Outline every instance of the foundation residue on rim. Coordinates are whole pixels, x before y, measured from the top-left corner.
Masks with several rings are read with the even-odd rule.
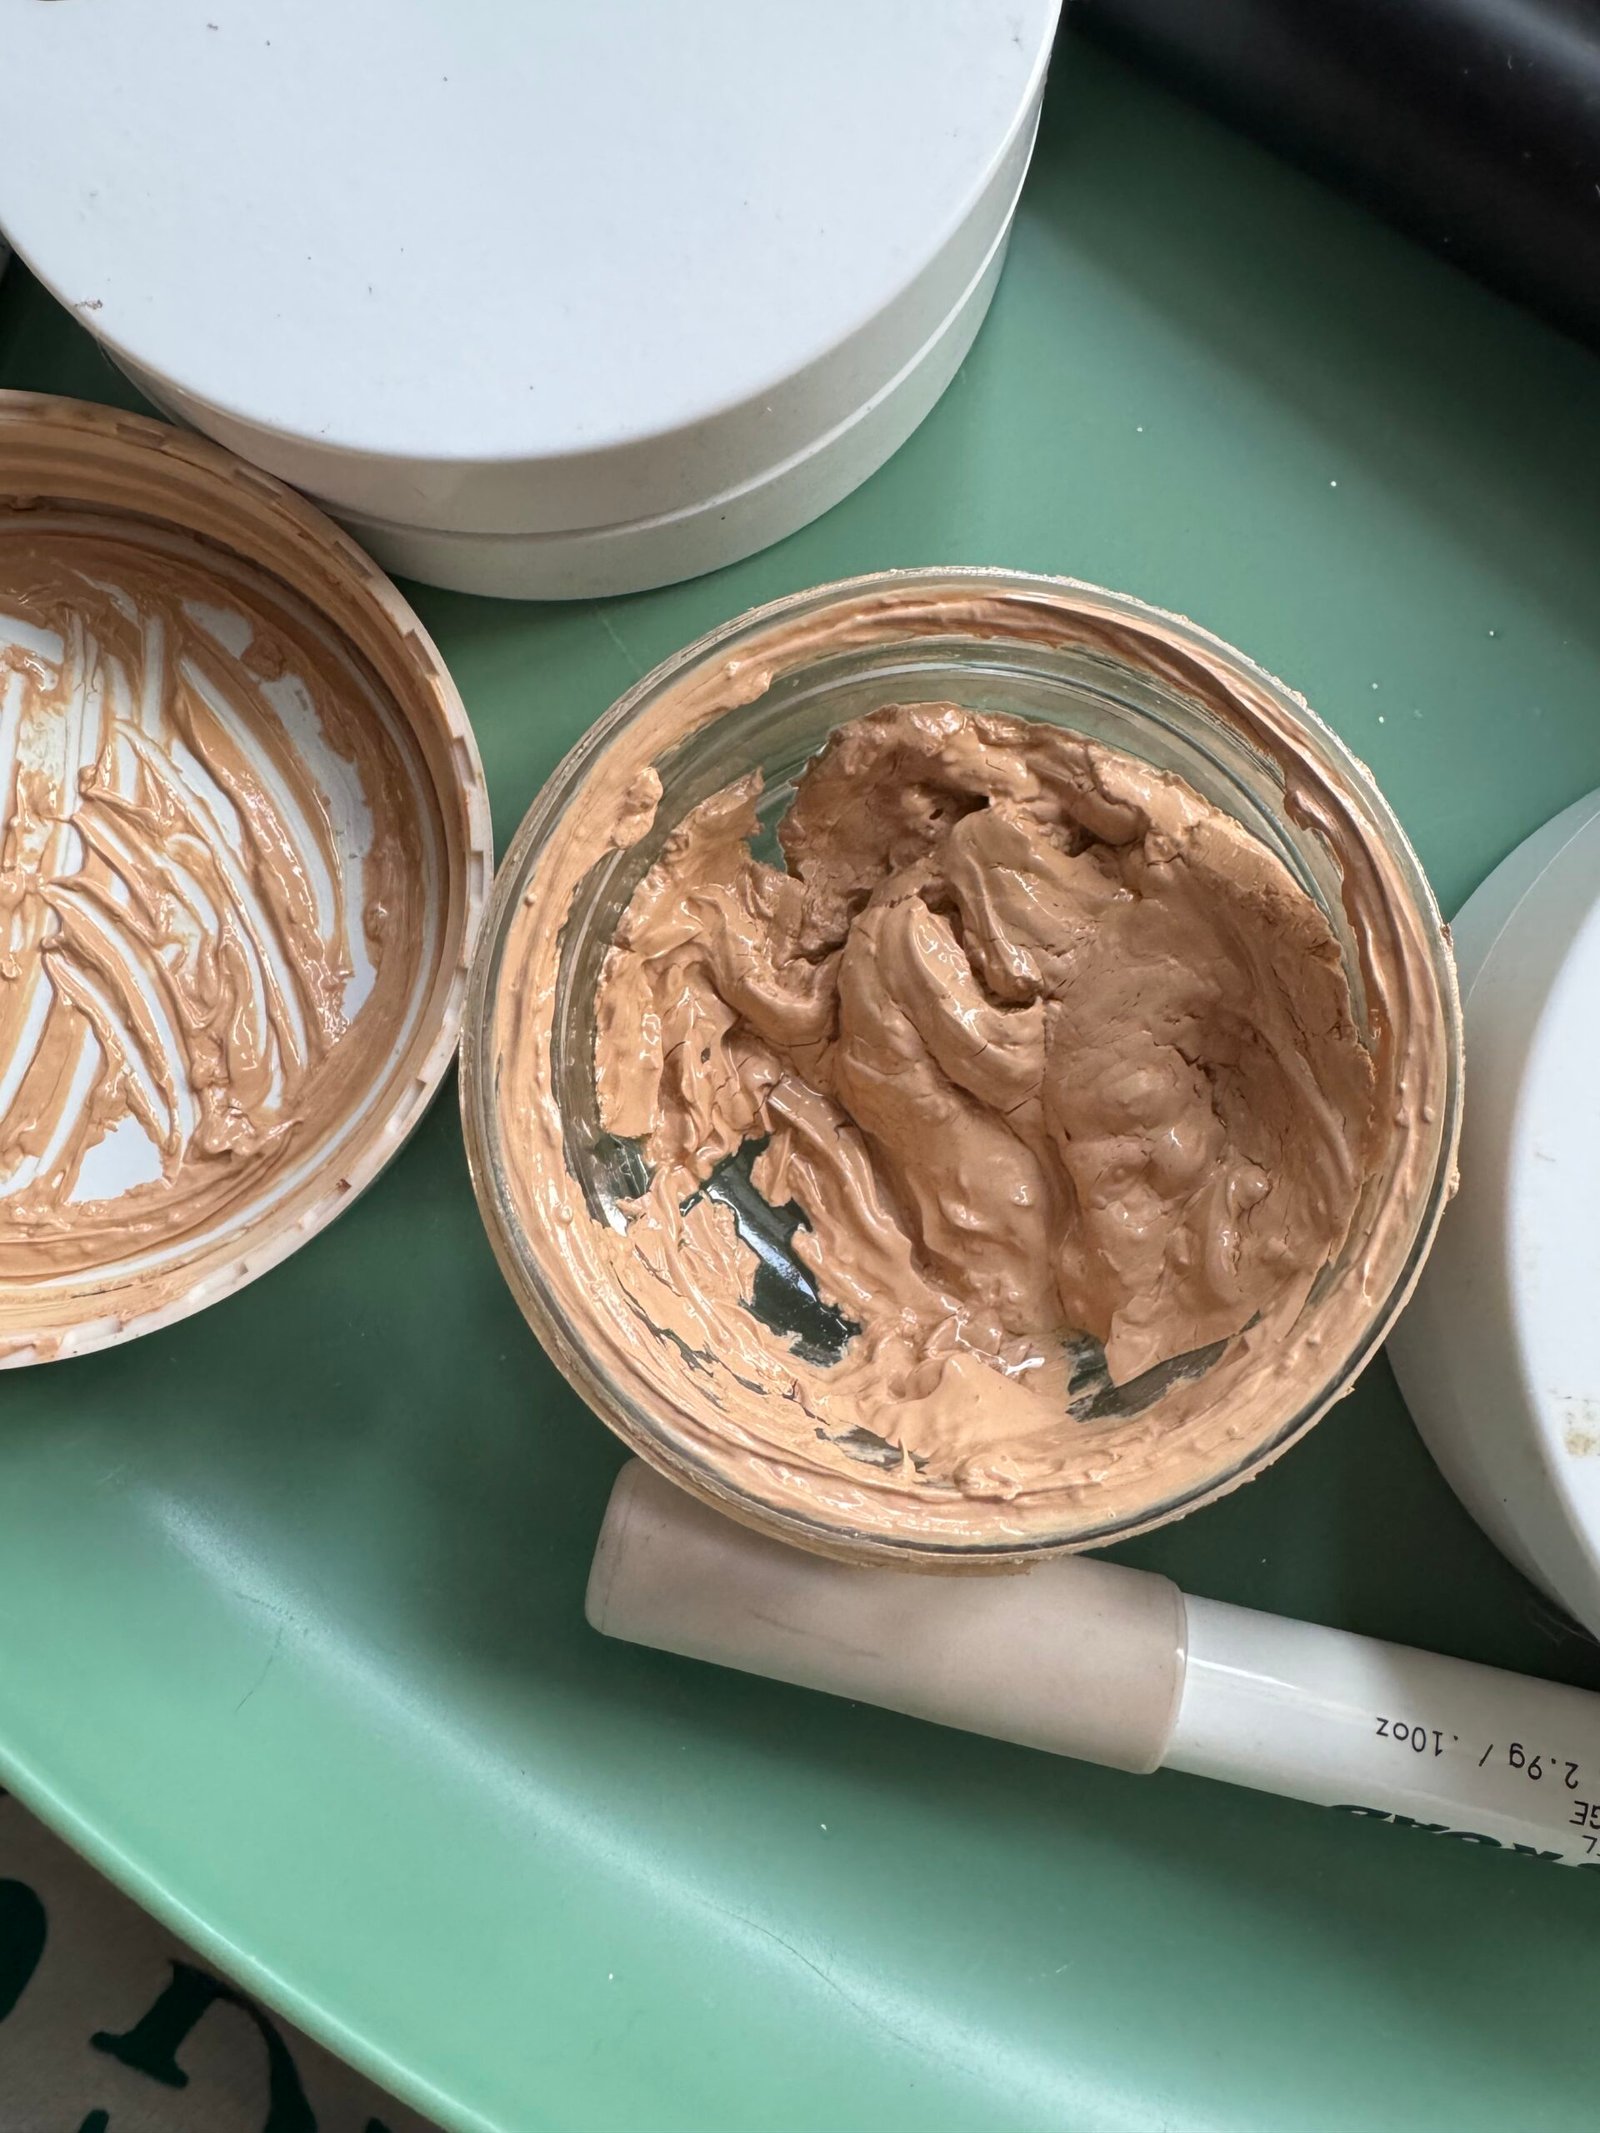
[[[350,648],[286,587],[165,526],[38,509],[0,522],[0,1069],[0,1351],[89,1309],[131,1319],[178,1295],[208,1254],[248,1247],[254,1222],[294,1200],[354,1129],[414,1028],[436,935],[442,847],[415,747],[400,718]]]

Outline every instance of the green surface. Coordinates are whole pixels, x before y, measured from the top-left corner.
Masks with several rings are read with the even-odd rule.
[[[397,1166],[345,1218],[261,1284],[162,1337],[4,1382],[0,1459],[0,1745],[18,1786],[101,1860],[312,2028],[452,2124],[617,2133],[1286,2133],[1593,2128],[1600,2048],[1590,1991],[1600,1907],[1596,1881],[1182,1778],[1109,1775],[597,1641],[582,1624],[583,1576],[619,1449],[557,1381],[500,1284],[471,1203],[453,1102],[443,1101]],[[882,565],[972,561],[1072,572],[1192,614],[1292,680],[1374,765],[1451,907],[1515,841],[1599,780],[1600,366],[1303,179],[1084,51],[1066,50],[995,312],[944,403],[889,467],[826,520],[749,563],[684,588],[599,606],[539,610],[417,594],[478,723],[502,843],[560,752],[641,670],[749,602]],[[1480,1538],[1432,1471],[1381,1365],[1302,1447],[1247,1491],[1127,1551],[1192,1589],[1596,1686],[1600,1663]],[[0,381],[117,398],[128,393],[75,327],[19,275],[0,294]]]

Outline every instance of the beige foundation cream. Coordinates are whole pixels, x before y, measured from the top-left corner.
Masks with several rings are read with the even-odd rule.
[[[219,452],[132,417],[19,395],[0,397],[0,979],[0,1359],[40,1360],[163,1322],[247,1278],[324,1222],[392,1151],[446,1064],[489,863],[481,776],[454,691],[394,589],[320,516]]]
[[[1101,1540],[1174,1516],[1258,1471],[1347,1386],[1406,1292],[1449,1185],[1459,1086],[1457,1007],[1443,933],[1414,860],[1365,773],[1285,690],[1188,625],[1086,587],[973,573],[908,574],[826,590],[747,619],[644,682],[561,771],[508,861],[463,1052],[469,1144],[497,1246],[530,1317],[599,1412],[662,1469],[743,1518],[839,1553],[982,1563]]]

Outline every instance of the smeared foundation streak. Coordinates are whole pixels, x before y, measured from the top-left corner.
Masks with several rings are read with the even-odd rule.
[[[417,776],[335,638],[298,602],[231,581],[225,561],[167,531],[36,511],[0,526],[0,1343],[7,1298],[137,1256],[153,1264],[228,1221],[316,1146],[373,1074],[404,1019],[429,864],[416,832]],[[273,707],[273,685],[296,674],[328,755],[322,777]],[[160,1273],[140,1281],[128,1309],[159,1303]]]

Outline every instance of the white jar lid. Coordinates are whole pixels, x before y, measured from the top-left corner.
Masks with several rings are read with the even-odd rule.
[[[7,11],[7,62],[21,77],[74,83],[71,127],[49,99],[22,99],[8,117],[0,221],[35,271],[169,408],[337,507],[406,526],[480,535],[605,528],[696,509],[809,451],[880,393],[945,324],[1004,233],[1027,150],[1058,0],[931,0],[913,12],[873,0],[812,0],[800,9],[743,0],[601,0],[397,8],[378,0],[120,0],[116,8],[20,7]]]
[[[1510,855],[1466,903],[1452,927],[1464,993],[1467,1074],[1459,1193],[1445,1215],[1430,1264],[1388,1345],[1408,1406],[1447,1479],[1503,1551],[1592,1631],[1600,1635],[1600,1141],[1600,792],[1567,809]]]
[[[0,1067],[0,1368],[83,1352],[167,1325],[256,1279],[332,1221],[397,1153],[449,1069],[492,869],[487,791],[464,706],[416,615],[359,549],[302,499],[204,442],[119,410],[41,395],[0,391],[0,721],[0,819],[14,866]]]

